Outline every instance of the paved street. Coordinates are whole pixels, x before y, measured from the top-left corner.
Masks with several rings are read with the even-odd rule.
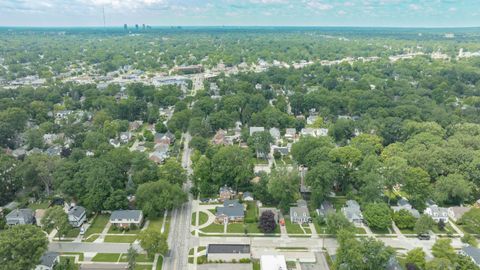
[[[170,230],[168,241],[170,249],[170,253],[165,258],[163,264],[163,269],[176,270],[181,270],[188,269],[188,255],[190,244],[190,240],[191,236],[190,231],[192,207],[192,197],[189,193],[189,199],[181,208],[173,210],[172,214]],[[191,137],[188,133],[183,135],[184,141],[184,149],[182,157],[182,166],[186,169],[189,176],[190,176],[192,172],[190,159],[191,151],[189,144]],[[188,179],[184,186],[184,191],[189,192],[191,183],[190,179]]]

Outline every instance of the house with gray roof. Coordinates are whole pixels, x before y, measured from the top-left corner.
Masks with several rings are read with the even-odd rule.
[[[297,206],[295,207],[290,207],[290,215],[289,215],[291,223],[307,223],[311,222],[311,218],[307,205],[306,201],[302,200],[298,200],[297,202]]]
[[[462,247],[462,249],[458,252],[463,255],[470,257],[473,262],[478,266],[480,266],[480,249],[469,245],[467,246]]]
[[[295,140],[297,135],[296,129],[294,128],[286,128],[284,137],[286,138],[284,139],[291,140]]]
[[[448,208],[448,216],[455,222],[456,222],[462,218],[464,214],[470,210],[471,208],[469,207],[459,206],[456,206]]]
[[[359,203],[354,200],[349,200],[346,202],[346,206],[342,208],[342,212],[346,217],[349,221],[355,224],[362,224],[363,222],[363,215],[360,209]]]
[[[23,209],[16,209],[7,214],[5,218],[8,226],[9,225],[11,226],[15,225],[36,224],[33,210],[26,208]]]
[[[143,220],[143,212],[140,210],[117,210],[112,212],[110,219],[110,223],[115,226],[125,228],[133,226],[141,227]]]
[[[209,244],[206,251],[207,259],[210,261],[218,261],[231,262],[234,260],[237,262],[242,259],[251,259],[251,254],[250,245],[246,244]]]
[[[41,263],[37,265],[35,269],[36,270],[53,270],[55,266],[59,261],[59,256],[60,254],[56,252],[47,252],[41,257],[40,262]]]
[[[397,201],[397,206],[393,206],[391,207],[394,212],[397,212],[401,210],[406,210],[412,214],[415,218],[419,218],[420,216],[420,215],[419,211],[412,207],[412,206],[405,198],[401,198],[401,199]]]
[[[270,128],[269,131],[270,134],[275,141],[277,141],[281,138],[281,134],[279,129],[277,128]]]
[[[84,207],[80,206],[73,206],[69,208],[68,213],[68,220],[71,226],[78,228],[79,227],[83,225],[83,224],[86,220],[86,211]]]
[[[230,223],[235,222],[242,222],[244,219],[244,208],[243,204],[240,204],[238,200],[225,200],[222,207],[217,207],[216,210],[216,217],[215,221],[220,224],[224,224],[226,222]]]
[[[329,212],[335,212],[335,208],[334,208],[332,203],[330,201],[326,201],[326,200],[321,203],[319,208],[317,209],[316,210],[318,216],[321,217],[325,218]]]

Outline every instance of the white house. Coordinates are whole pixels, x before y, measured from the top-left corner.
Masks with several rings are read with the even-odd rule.
[[[441,220],[445,223],[449,222],[448,221],[448,210],[447,208],[439,207],[435,204],[433,204],[429,206],[424,210],[424,214],[428,215],[429,216],[437,223]]]
[[[115,226],[120,227],[129,227],[133,225],[139,227],[141,226],[143,219],[143,212],[140,210],[117,210],[112,212],[110,219],[110,223]]]
[[[73,206],[68,209],[68,220],[71,226],[79,228],[77,227],[79,227],[83,225],[83,224],[86,220],[86,211],[84,207],[80,206]]]

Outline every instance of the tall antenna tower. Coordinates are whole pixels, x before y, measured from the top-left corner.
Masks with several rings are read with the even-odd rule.
[[[106,24],[105,13],[105,8],[104,5],[102,9],[103,13],[103,24],[104,28],[106,28]]]

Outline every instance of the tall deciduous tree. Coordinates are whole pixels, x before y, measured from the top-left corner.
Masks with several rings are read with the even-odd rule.
[[[159,171],[158,174],[161,180],[162,179],[168,181],[173,184],[176,184],[181,185],[185,182],[187,177],[185,169],[182,166],[179,162],[172,158],[166,160],[164,164],[159,167]]]
[[[67,213],[63,209],[63,208],[59,206],[55,206],[46,210],[44,216],[41,221],[43,227],[45,231],[52,231],[50,230],[55,229],[59,232],[57,233],[59,240],[62,235],[64,235],[72,228],[68,221],[68,217]]]
[[[39,228],[33,225],[18,225],[6,230],[0,231],[0,251],[1,267],[4,269],[33,269],[40,261],[41,256],[47,251],[48,240],[43,231]]]
[[[279,208],[284,211],[288,211],[290,204],[300,197],[298,191],[300,177],[297,170],[289,171],[285,168],[278,168],[272,171],[268,178],[268,191],[272,196],[278,203]]]
[[[178,185],[172,184],[164,180],[158,180],[160,181],[146,183],[139,186],[136,193],[136,198],[137,204],[143,211],[146,215],[152,218],[160,216],[167,209],[171,209],[179,206],[186,201],[187,197],[186,195]]]
[[[166,234],[161,234],[156,231],[149,229],[143,231],[139,234],[140,246],[146,251],[149,256],[154,256],[154,254],[158,253],[164,255],[165,255],[168,250],[168,246],[167,239],[165,235]]]
[[[364,217],[370,227],[377,229],[384,230],[391,226],[392,221],[391,218],[391,211],[387,204],[383,203],[370,203],[372,204],[367,204],[363,212]]]

